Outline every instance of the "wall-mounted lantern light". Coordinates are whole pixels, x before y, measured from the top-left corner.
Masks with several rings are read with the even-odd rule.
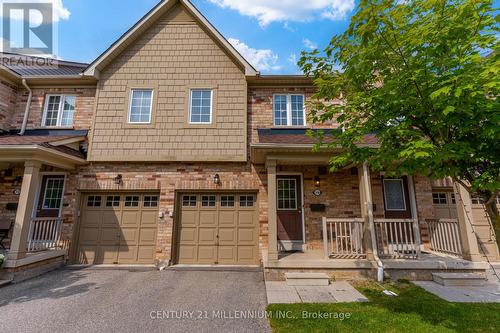
[[[120,174],[118,174],[114,179],[115,184],[117,185],[121,185],[123,182],[123,176]]]
[[[218,185],[222,184],[221,183],[220,175],[219,174],[215,174],[213,179],[214,183],[214,184]]]
[[[316,176],[314,180],[315,186],[316,187],[320,187],[321,183],[320,177],[318,176]]]

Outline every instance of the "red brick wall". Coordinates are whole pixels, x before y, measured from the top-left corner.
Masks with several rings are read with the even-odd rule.
[[[16,103],[17,93],[17,87],[5,81],[0,79],[0,130],[9,130],[9,125],[11,121],[14,111]]]
[[[51,94],[65,94],[76,95],[76,108],[74,116],[74,123],[73,128],[78,130],[91,128],[94,106],[95,88],[32,88],[33,93],[31,106],[28,120],[27,129],[32,129],[41,128],[41,126],[46,95]],[[26,90],[19,91],[17,103],[15,109],[15,113],[9,129],[18,129],[21,127],[28,97],[28,91]]]
[[[301,94],[305,95],[306,103],[306,116],[308,116],[310,107],[308,104],[310,103],[312,94],[314,93],[315,87],[284,88],[262,88],[250,87],[248,94],[248,115],[249,119],[248,123],[249,129],[249,142],[252,143],[258,142],[257,129],[262,128],[270,128],[274,127],[273,98],[273,94]],[[322,124],[313,124],[308,120],[306,118],[307,127],[312,128],[336,128],[338,127],[337,123],[333,122]]]

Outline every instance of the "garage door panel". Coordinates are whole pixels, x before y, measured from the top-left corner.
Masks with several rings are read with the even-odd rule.
[[[214,263],[217,259],[217,246],[213,245],[214,246],[199,245],[198,248],[198,260],[202,263]]]
[[[220,228],[219,231],[219,242],[221,245],[232,244],[236,245],[237,241],[236,233],[237,235],[237,233],[235,228]]]
[[[238,214],[238,226],[255,227],[255,212],[253,211],[248,211],[244,210],[246,211],[239,211]]]
[[[109,227],[110,226],[119,227],[120,223],[121,216],[121,212],[113,210],[104,210],[100,212],[100,224],[103,226]]]
[[[110,244],[116,244],[119,242],[121,234],[121,230],[117,228],[102,228],[101,231],[100,243],[103,244],[109,245]]]
[[[229,264],[237,262],[237,251],[235,246],[219,246],[218,251],[218,263],[221,264]]]
[[[139,233],[140,233],[139,229],[123,228],[122,230],[122,234],[120,240],[120,245],[134,245],[138,244],[139,238]]]
[[[215,228],[200,228],[198,234],[198,241],[200,244],[209,243],[211,244],[216,242],[217,237],[217,229]]]
[[[158,213],[155,209],[155,211],[142,211],[140,221],[141,227],[156,227]]]
[[[139,243],[141,245],[155,245],[156,243],[156,238],[157,232],[156,234],[156,229],[150,229],[142,228],[141,230],[140,228]]]
[[[99,228],[85,228],[81,230],[80,237],[80,241],[82,244],[89,245],[97,245],[99,241]]]
[[[97,247],[95,246],[81,246],[77,254],[77,259],[79,263],[84,264],[94,264],[97,254]]]
[[[156,250],[156,246],[154,245],[148,246],[144,246],[142,245],[138,247],[137,258],[138,262],[141,263],[149,263],[151,262],[151,258],[154,257]]]
[[[193,243],[193,244],[197,242],[197,229],[193,228],[182,228],[180,231],[180,242],[181,244],[186,243]]]
[[[85,215],[85,225],[89,227],[96,227],[100,225],[102,221],[102,212],[100,211],[87,211]]]
[[[189,194],[181,195],[181,206],[177,247],[178,249],[177,262],[181,264],[216,264],[233,265],[238,264],[253,265],[258,263],[258,241],[257,232],[258,224],[256,211],[257,207],[244,205],[240,206],[239,194],[208,194],[203,195]],[[189,198],[198,198],[198,204],[194,205],[194,199]],[[242,192],[242,196],[249,195]]]
[[[117,256],[119,248],[119,246],[100,246],[98,249],[98,254],[96,259],[97,263],[102,264],[113,264],[117,262]]]
[[[120,246],[119,252],[118,255],[118,262],[123,263],[133,263],[137,261],[137,250],[138,250],[136,246]]]
[[[217,226],[217,211],[200,211],[199,214],[199,225],[200,227],[209,226]]]
[[[254,244],[256,241],[255,229],[245,228],[239,228],[238,231],[238,243],[250,243]]]
[[[219,226],[224,227],[228,226],[231,227],[235,227],[237,223],[237,214],[234,210],[232,211],[221,211],[219,215]]]
[[[140,212],[138,211],[124,211],[122,214],[121,225],[124,227],[139,227],[141,222],[140,217]]]

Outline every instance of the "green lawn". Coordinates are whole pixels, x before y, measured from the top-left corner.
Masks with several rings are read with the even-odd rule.
[[[399,297],[391,297],[381,294],[382,288],[375,283],[367,283],[355,285],[358,290],[369,298],[370,302],[366,303],[310,304],[276,305],[270,305],[267,310],[276,315],[278,310],[284,319],[271,318],[270,322],[274,332],[409,332],[482,332],[500,332],[500,304],[492,304],[450,303],[441,299],[410,283],[401,282],[383,285],[388,289],[398,293]],[[328,313],[335,317],[335,313],[351,314],[350,318],[341,319],[303,319],[303,310],[313,314],[317,312]]]

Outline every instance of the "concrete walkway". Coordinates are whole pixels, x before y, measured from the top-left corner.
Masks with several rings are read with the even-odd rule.
[[[488,281],[485,285],[480,287],[458,286],[443,286],[432,281],[418,281],[414,283],[427,291],[441,298],[450,302],[486,303],[500,303],[500,283],[497,277],[490,271],[488,274]]]
[[[288,286],[286,282],[278,281],[266,281],[266,287],[268,303],[271,304],[282,304],[305,303],[328,303],[351,302],[365,302],[369,300],[360,293],[347,282],[343,281],[338,282],[334,282],[328,286]]]

